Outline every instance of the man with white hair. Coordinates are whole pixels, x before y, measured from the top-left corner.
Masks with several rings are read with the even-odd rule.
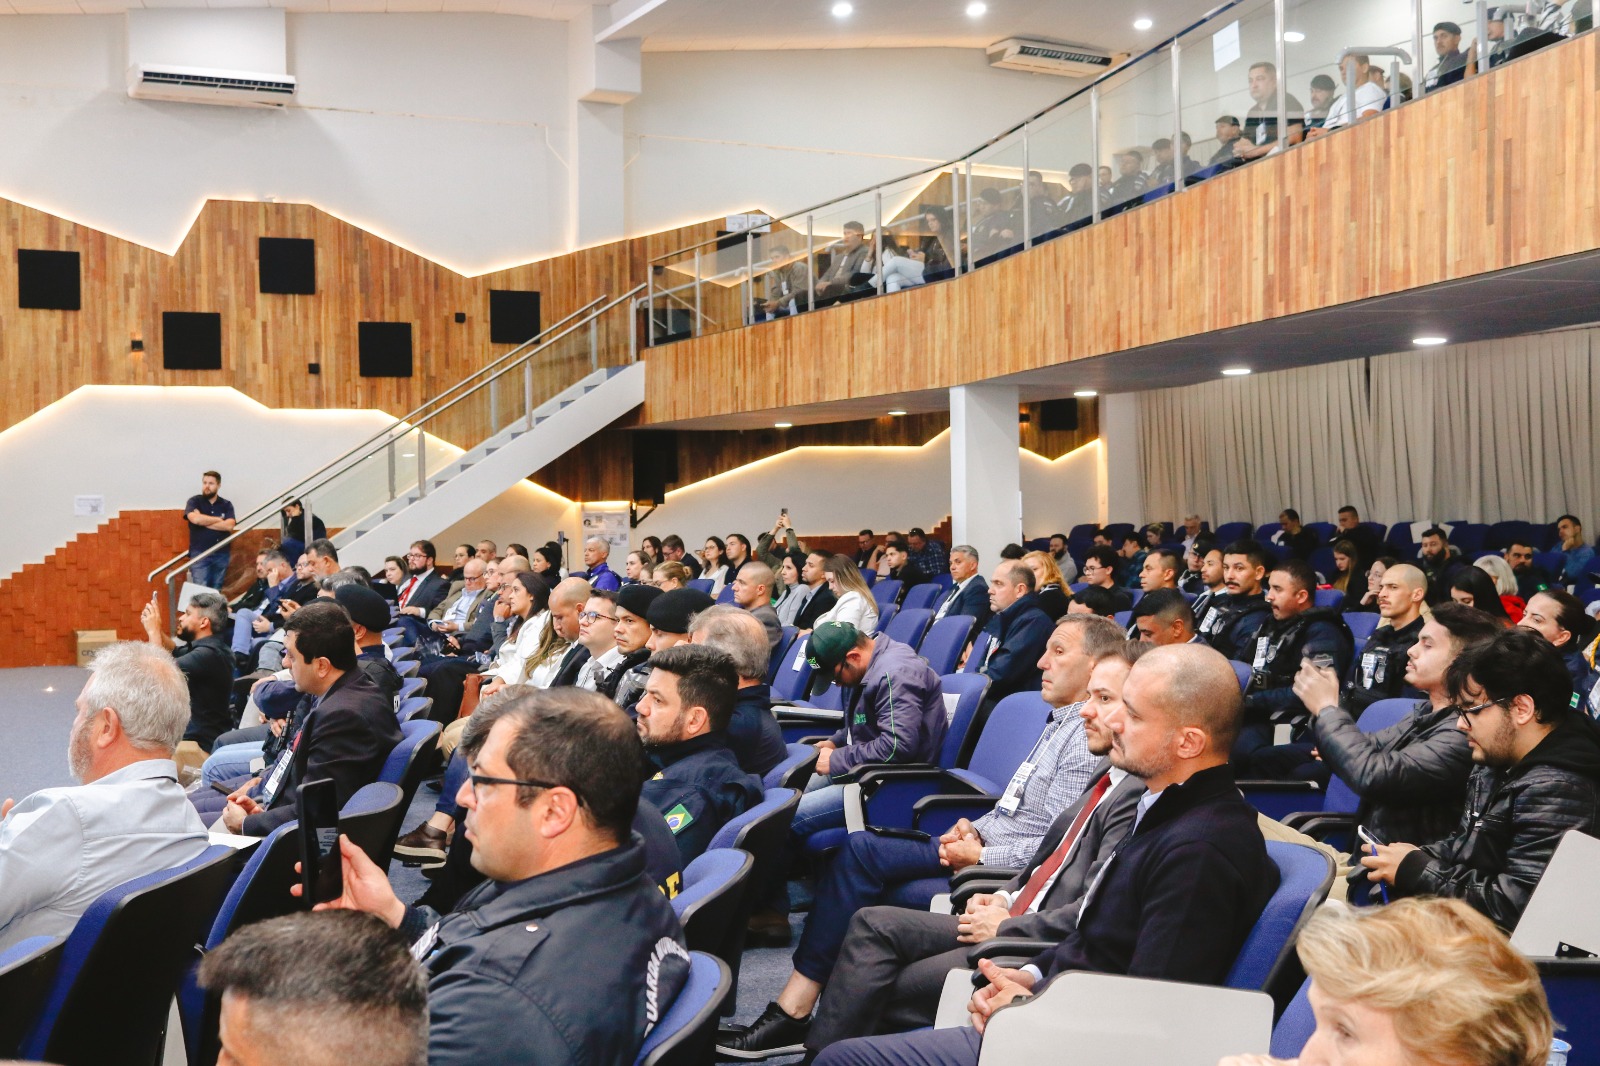
[[[93,660],[88,681],[78,698],[68,746],[69,764],[79,785],[41,790],[17,802],[7,798],[0,805],[0,951],[30,936],[67,936],[90,905],[104,892],[133,878],[183,864],[197,857],[208,846],[207,830],[179,784],[173,754],[190,719],[188,684],[172,656],[149,643],[123,642],[104,648]]]
[[[591,536],[584,541],[583,561],[588,571],[588,579],[593,589],[615,592],[621,587],[621,578],[609,568],[607,561],[610,548],[609,542],[599,536]]]

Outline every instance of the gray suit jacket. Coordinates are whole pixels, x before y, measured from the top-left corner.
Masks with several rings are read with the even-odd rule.
[[[769,605],[762,605],[753,609],[749,612],[762,622],[766,630],[769,643],[769,650],[775,650],[781,640],[783,627],[775,609]]]
[[[1053,884],[1044,894],[1036,912],[1006,919],[999,927],[998,936],[1059,941],[1075,928],[1082,898],[1101,867],[1106,863],[1132,826],[1139,799],[1146,791],[1143,781],[1129,774],[1107,794],[1083,827],[1077,843]],[[1055,821],[1022,872],[1002,888],[1014,897],[1021,891],[1032,871],[1047,859],[1061,841],[1101,776],[1110,770],[1109,760],[1103,758],[1085,795],[1067,809]]]

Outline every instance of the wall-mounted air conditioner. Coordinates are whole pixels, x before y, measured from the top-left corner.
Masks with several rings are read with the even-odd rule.
[[[988,47],[987,54],[990,65],[1006,69],[1076,78],[1094,76],[1106,71],[1124,60],[1126,56],[1112,55],[1090,47],[1009,37]]]
[[[136,64],[128,70],[128,93],[133,98],[219,105],[262,107],[282,107],[294,101],[297,80],[291,75],[222,70],[155,64]]]

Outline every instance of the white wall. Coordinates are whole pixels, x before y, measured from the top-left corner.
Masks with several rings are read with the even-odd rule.
[[[1076,80],[990,69],[980,49],[885,49],[812,51],[644,53],[644,93],[625,109],[628,146],[628,228],[633,233],[654,231],[736,210],[763,209],[783,214],[937,163],[969,150],[1078,87]]]
[[[0,537],[0,579],[47,556],[78,534],[91,531],[123,510],[179,509],[199,488],[201,471],[216,468],[223,476],[222,495],[234,503],[238,518],[389,425],[393,417],[377,410],[271,410],[229,387],[85,386],[0,434],[0,497],[9,502],[4,537]],[[313,511],[329,525],[337,528],[363,513],[365,499],[386,491],[387,463],[374,460],[312,498]],[[98,517],[74,516],[75,495],[104,495],[105,515]],[[443,462],[459,454],[458,449],[430,436],[428,450]]]
[[[0,194],[150,246],[173,251],[206,197],[308,201],[468,274],[562,250],[566,177],[562,159],[568,108],[565,75],[566,28],[562,23],[495,15],[288,15],[288,71],[298,79],[300,107],[253,109],[132,100],[126,95],[125,19],[121,16],[6,16],[0,30],[0,129],[6,130],[6,150],[0,154]]]

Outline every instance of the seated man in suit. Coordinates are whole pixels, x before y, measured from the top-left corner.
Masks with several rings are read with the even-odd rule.
[[[742,769],[727,742],[727,729],[733,710],[738,675],[728,654],[702,645],[680,644],[652,654],[650,675],[636,709],[636,725],[654,775],[644,782],[640,798],[661,811],[678,844],[684,867],[706,850],[713,836],[727,822],[763,800],[760,780]]]
[[[897,928],[903,923],[921,932],[916,953],[901,963],[957,949],[963,918],[877,905],[893,889],[915,880],[937,878],[977,864],[1018,869],[1028,855],[1036,853],[1065,809],[1077,808],[1091,780],[1104,778],[1110,736],[1089,704],[1094,670],[1104,686],[1117,685],[1143,648],[1125,641],[1114,624],[1093,616],[1074,616],[1058,625],[1044,654],[1045,697],[1054,709],[1049,723],[1025,761],[1032,769],[1016,774],[995,810],[971,823],[962,818],[937,841],[907,840],[864,832],[853,833],[818,884],[815,905],[794,956],[794,968],[777,1000],[748,1029],[723,1035],[720,1050],[730,1058],[749,1059],[799,1053],[802,1041],[815,1050],[839,1038],[871,1032],[857,1022],[881,1015],[898,966],[847,965],[840,952],[867,928]],[[827,986],[830,1017],[820,1034],[808,1035],[811,1011]],[[1125,831],[1142,787],[1119,799]],[[912,1011],[924,1009],[924,996],[913,995]],[[932,977],[935,990],[942,982],[945,967]],[[983,920],[998,925],[999,918],[986,913]]]
[[[431,611],[445,599],[449,588],[448,582],[435,570],[436,550],[431,541],[419,540],[411,545],[406,557],[409,575],[397,590],[396,602],[398,614],[403,617],[426,619]]]
[[[979,970],[989,983],[974,993],[969,1007],[974,1026],[849,1040],[822,1049],[818,1066],[953,1066],[977,1063],[984,1025],[996,1010],[1038,992],[1058,974],[1075,970],[1205,984],[1221,984],[1279,880],[1252,810],[1240,795],[1227,762],[1240,722],[1241,698],[1234,670],[1220,654],[1198,644],[1152,648],[1134,665],[1125,682],[1121,707],[1110,716],[1113,764],[1144,780],[1148,791],[1138,804],[1133,829],[1087,890],[1075,923],[1057,947],[1021,969],[1001,969],[985,959]]]
[[[953,585],[935,609],[933,621],[936,622],[949,615],[967,615],[974,619],[974,630],[980,629],[990,617],[989,589],[979,574],[980,557],[976,549],[969,545],[956,545],[949,552],[949,570]]]
[[[459,572],[462,579],[460,586],[452,591],[424,617],[407,614],[400,615],[396,623],[406,630],[409,645],[440,645],[444,636],[462,633],[469,628],[476,608],[491,595],[485,579],[485,564],[474,556],[464,560]]]
[[[994,613],[983,631],[992,638],[978,671],[990,678],[991,684],[984,702],[991,705],[1013,693],[1038,689],[1041,683],[1040,658],[1055,623],[1039,606],[1034,590],[1036,579],[1032,570],[1021,561],[1005,560],[996,567],[989,582],[990,607]]]
[[[68,745],[68,762],[78,785],[40,790],[18,802],[5,798],[0,811],[0,951],[32,936],[67,936],[79,918],[102,893],[131,879],[191,861],[207,848],[206,830],[179,785],[173,755],[190,718],[188,685],[174,660],[164,651],[144,643],[124,642],[102,648],[91,662],[89,679],[78,697]]]
[[[347,612],[336,602],[318,601],[300,609],[287,623],[286,659],[297,690],[316,699],[274,765],[230,794],[221,808],[221,823],[229,832],[262,837],[295,817],[294,795],[298,786],[305,781],[327,778],[334,780],[338,805],[343,806],[359,788],[376,780],[391,750],[403,739],[392,704],[358,666],[353,628]],[[216,801],[196,793],[192,798],[204,816],[215,811]]]

